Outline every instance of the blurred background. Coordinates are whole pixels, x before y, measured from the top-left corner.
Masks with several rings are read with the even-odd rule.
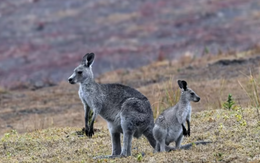
[[[143,0],[137,1],[123,0],[12,0],[0,0],[0,85],[5,88],[14,89],[22,88],[29,84],[38,87],[50,86],[67,79],[84,54],[90,52],[96,53],[96,62],[93,69],[96,77],[105,72],[121,68],[135,68],[161,59],[174,59],[184,55],[201,56],[205,53],[217,54],[222,52],[246,50],[258,45],[260,41],[260,0],[254,0],[165,0]]]
[[[247,96],[254,92],[248,84],[248,79],[253,80],[251,74],[260,76],[260,0],[141,0],[137,1],[129,0],[0,0],[0,134],[13,130],[24,132],[51,127],[80,127],[84,126],[84,113],[82,104],[77,94],[78,86],[68,84],[67,80],[86,53],[94,52],[96,56],[93,71],[98,83],[114,82],[124,84],[135,88],[147,96],[152,106],[155,118],[166,108],[175,104],[179,95],[179,89],[175,81],[179,79],[185,79],[201,98],[199,103],[194,104],[193,111],[198,111],[223,108],[223,104],[230,93],[237,103],[245,107],[252,106],[253,96]],[[98,118],[94,128],[106,126],[105,122]],[[257,88],[260,88],[260,81]]]

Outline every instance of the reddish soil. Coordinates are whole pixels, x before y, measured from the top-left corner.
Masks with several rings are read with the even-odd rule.
[[[209,52],[215,54],[221,51],[244,50],[252,47],[260,43],[260,0],[227,0],[223,1],[215,0],[145,0],[141,1],[119,0],[106,1],[100,0],[30,0],[0,0],[0,85],[5,87],[18,88],[25,84],[31,84],[37,87],[48,86],[62,80],[66,80],[82,56],[88,52],[96,52],[98,61],[94,66],[95,75],[111,70],[123,67],[128,68],[138,67],[159,59],[170,58],[175,58],[189,51],[196,56]]]

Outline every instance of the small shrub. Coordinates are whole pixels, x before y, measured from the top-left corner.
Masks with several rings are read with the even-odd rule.
[[[228,97],[227,101],[224,103],[223,102],[223,107],[226,109],[230,110],[234,107],[235,103],[232,97],[232,94],[229,94]]]
[[[203,54],[207,55],[208,53],[209,55],[210,51],[208,47],[204,47]]]

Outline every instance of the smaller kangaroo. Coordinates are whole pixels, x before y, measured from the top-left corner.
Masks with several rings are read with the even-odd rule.
[[[191,113],[192,109],[190,104],[190,100],[196,102],[200,101],[200,97],[191,89],[187,87],[187,82],[183,80],[178,80],[178,84],[181,89],[182,90],[180,99],[178,103],[174,106],[167,109],[156,119],[154,128],[153,129],[153,133],[155,140],[156,138],[156,143],[155,152],[161,152],[174,150],[179,149],[186,149],[190,148],[193,144],[188,144],[181,147],[181,143],[183,139],[183,136],[190,136],[190,127]],[[168,145],[172,142],[176,142],[176,147],[171,147]],[[205,142],[201,141],[202,142],[195,142],[195,144],[205,144],[209,142]],[[187,122],[188,127],[188,131],[185,127],[185,122]]]

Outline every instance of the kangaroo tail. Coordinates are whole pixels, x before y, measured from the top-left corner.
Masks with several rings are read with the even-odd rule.
[[[180,149],[188,150],[189,149],[194,145],[201,145],[199,144],[204,145],[205,145],[209,143],[214,143],[211,141],[198,141],[196,142],[187,144],[180,147]]]

